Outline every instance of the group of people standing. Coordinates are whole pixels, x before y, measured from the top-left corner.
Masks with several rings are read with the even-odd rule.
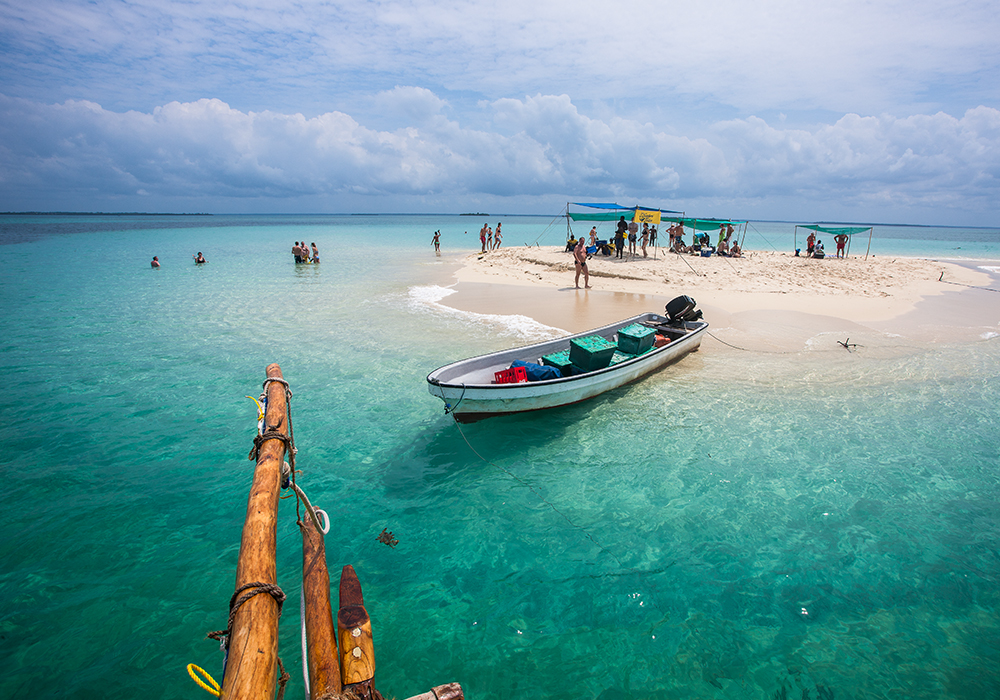
[[[817,239],[815,232],[811,232],[807,238],[807,253],[806,257],[821,259],[825,258],[825,252],[823,246],[822,241]],[[836,258],[846,257],[846,253],[845,249],[849,236],[842,232],[834,237],[836,245]],[[796,256],[800,252],[796,250]]]
[[[296,263],[320,263],[318,248],[315,242],[308,244],[304,241],[300,242],[296,241],[292,248],[292,254]]]
[[[495,231],[485,223],[480,231],[481,249],[482,253],[499,248],[502,242],[501,225],[499,221]]]
[[[628,254],[633,257],[637,255],[636,248],[637,242],[641,243],[641,249],[643,257],[648,257],[647,246],[655,247],[657,238],[657,229],[655,225],[650,227],[648,223],[643,223],[641,233],[637,222],[626,222],[625,217],[621,216],[616,226],[614,241],[617,258],[623,258],[626,240],[628,244]],[[592,237],[596,238],[596,227],[592,231]]]

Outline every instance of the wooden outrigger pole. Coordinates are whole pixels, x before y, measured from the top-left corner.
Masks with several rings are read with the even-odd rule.
[[[342,688],[330,598],[330,582],[326,559],[323,532],[318,531],[312,518],[308,516],[299,522],[303,540],[303,594],[305,601],[305,622],[308,656],[309,697],[318,698],[333,693],[340,693]]]
[[[221,700],[273,700],[278,679],[278,622],[285,595],[276,584],[276,522],[285,452],[294,450],[287,387],[278,364],[269,364],[265,373],[266,411],[251,459],[256,455],[256,466],[249,496],[236,575],[236,590],[230,608],[225,672],[219,696]],[[345,566],[341,576],[336,633],[334,628],[323,530],[319,529],[318,513],[294,481],[294,471],[289,484],[306,507],[308,515],[298,522],[303,536],[303,574],[304,620],[307,645],[308,698],[342,697],[344,691],[361,700],[383,700],[374,685],[375,659],[371,621],[364,605],[361,586],[352,566]],[[447,683],[408,700],[464,700],[464,693],[459,683]],[[294,470],[294,451],[290,459]]]
[[[265,435],[260,445],[246,512],[236,576],[236,591],[250,592],[264,583],[276,587],[276,524],[283,460],[289,435],[287,415],[286,388],[279,365],[275,363],[267,366],[266,373],[270,381],[267,385],[267,407],[264,419]],[[277,678],[279,601],[272,593],[252,596],[236,608],[229,630],[228,653],[220,699],[269,700],[273,698]],[[274,434],[269,440],[266,434]]]

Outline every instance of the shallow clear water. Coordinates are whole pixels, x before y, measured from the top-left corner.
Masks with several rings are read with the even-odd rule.
[[[84,218],[53,234],[42,216],[29,236],[20,218],[0,220],[1,352],[7,381],[0,408],[6,427],[0,464],[8,484],[0,499],[0,647],[9,661],[0,681],[2,697],[198,697],[183,667],[193,661],[221,677],[221,656],[204,632],[224,627],[253,465],[246,458],[256,428],[254,404],[268,363],[278,361],[290,382],[301,485],[333,520],[326,547],[332,572],[350,562],[359,573],[375,632],[378,686],[386,696],[406,697],[457,680],[473,698],[982,698],[998,696],[1000,536],[1000,350],[997,341],[880,353],[733,354],[721,363],[707,348],[647,380],[579,406],[457,427],[425,389],[424,376],[441,363],[546,334],[530,321],[447,312],[432,304],[452,265],[452,251],[475,249],[480,219],[452,217],[215,217],[203,222]],[[288,697],[301,697],[297,588],[301,554],[292,501],[281,501],[277,580],[289,595],[281,625],[281,654],[292,675]],[[539,236],[549,219],[505,218],[505,242]],[[288,251],[301,238],[320,244],[320,266],[293,266]],[[964,242],[945,229],[932,256]],[[375,540],[383,527],[400,539],[394,550]],[[429,236],[441,228],[444,258],[434,256]],[[200,249],[211,262],[196,268],[189,257]],[[148,269],[155,253],[165,266]]]

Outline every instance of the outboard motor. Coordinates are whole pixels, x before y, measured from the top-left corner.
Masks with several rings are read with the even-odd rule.
[[[702,318],[702,311],[696,309],[696,301],[692,298],[686,295],[677,297],[666,304],[665,311],[670,323],[674,324],[687,321],[695,321]]]

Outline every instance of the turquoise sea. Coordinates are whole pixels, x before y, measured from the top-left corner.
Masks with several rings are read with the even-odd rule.
[[[713,341],[665,372],[578,406],[457,426],[426,391],[425,374],[445,362],[554,333],[526,318],[452,312],[438,304],[459,256],[477,248],[482,216],[0,216],[0,348],[4,368],[0,563],[0,698],[207,698],[184,668],[195,662],[221,680],[222,654],[205,632],[225,627],[253,464],[246,459],[256,430],[256,397],[268,363],[278,362],[291,386],[299,484],[333,521],[326,543],[331,571],[352,563],[361,581],[376,637],[377,686],[386,697],[405,698],[454,680],[474,699],[761,698],[999,698],[1000,678],[1000,339],[928,346],[902,342],[894,352],[806,352],[789,355],[727,352]],[[876,226],[872,254],[1000,260],[1000,230]],[[288,594],[281,623],[280,654],[292,676],[286,698],[303,697],[298,611],[301,553],[293,500],[284,500],[278,534],[278,583]],[[505,245],[564,241],[565,223],[545,217],[502,217]],[[792,250],[794,225],[754,221],[745,244],[747,248]],[[322,264],[295,266],[288,251],[300,239],[318,243]],[[376,540],[385,527],[400,541],[393,549]],[[443,255],[435,256],[429,239],[441,229]],[[210,263],[193,265],[198,250]]]

